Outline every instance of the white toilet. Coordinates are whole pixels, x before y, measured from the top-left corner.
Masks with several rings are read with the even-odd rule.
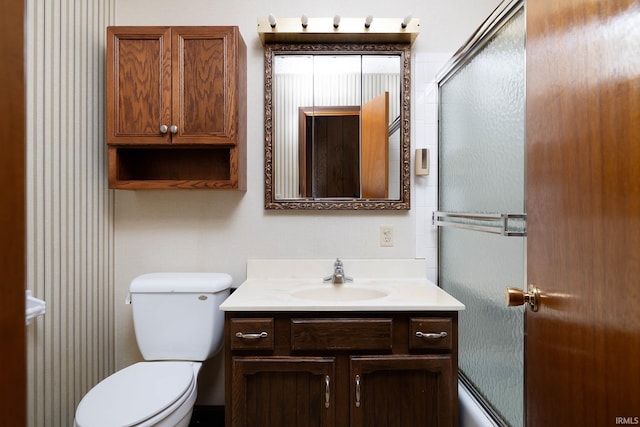
[[[85,395],[77,407],[75,418],[75,427],[139,427],[156,426],[179,427],[188,426],[197,394],[197,377],[202,362],[215,354],[221,348],[223,332],[224,315],[218,308],[228,295],[232,279],[227,273],[151,273],[134,278],[130,286],[130,294],[127,300],[133,307],[133,320],[137,343],[145,362],[139,362],[117,372],[100,382]]]

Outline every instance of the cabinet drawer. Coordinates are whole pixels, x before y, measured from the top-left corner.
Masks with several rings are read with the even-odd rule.
[[[291,351],[326,350],[367,350],[390,351],[392,347],[392,318],[363,318],[333,319],[293,318],[291,322]]]
[[[409,348],[413,350],[416,349],[451,349],[452,345],[452,332],[453,334],[452,321],[450,318],[410,318],[409,341]]]
[[[230,337],[232,350],[273,350],[274,346],[274,318],[240,318],[230,320]]]

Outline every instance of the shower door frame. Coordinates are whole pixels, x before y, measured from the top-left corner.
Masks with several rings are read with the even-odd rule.
[[[505,0],[487,18],[452,57],[438,74],[436,78],[438,89],[473,59],[514,16],[522,10],[525,14],[526,23],[526,8],[524,0]],[[523,236],[524,253],[523,263],[525,277],[527,269],[526,259],[526,198],[523,207],[523,212],[498,215],[485,215],[489,217],[500,217],[499,219],[493,218],[480,218],[484,215],[462,213],[434,212],[432,218],[433,225],[438,227],[438,242],[440,242],[440,227],[450,226],[483,232],[498,234],[505,236]],[[459,369],[459,380],[496,425],[508,427],[502,416],[474,385],[470,379]],[[510,217],[515,217],[517,221],[522,221],[522,226],[513,231],[507,225]],[[438,118],[442,117],[441,106],[441,91],[438,90]],[[438,282],[440,286],[440,250],[437,254],[438,276]],[[441,168],[438,167],[438,188],[440,187],[441,177]],[[438,123],[438,144],[440,144],[440,130],[441,123],[439,118]],[[438,196],[438,209],[440,209],[440,196]],[[465,219],[469,221],[476,224],[465,223]],[[523,99],[526,106],[526,93]],[[523,325],[523,334],[527,326]],[[522,281],[526,284],[526,276]],[[523,364],[523,378],[525,368]]]

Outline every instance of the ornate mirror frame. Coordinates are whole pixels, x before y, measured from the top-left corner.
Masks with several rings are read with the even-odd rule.
[[[266,43],[264,51],[264,103],[265,209],[274,210],[410,210],[411,155],[410,150],[411,62],[410,43],[392,44],[359,44],[355,43],[333,44],[312,43],[300,44],[283,43],[279,44]],[[273,187],[274,180],[273,95],[273,62],[275,54],[297,54],[295,53],[340,54],[396,54],[400,56],[401,67],[400,110],[400,188],[399,199],[365,199],[361,198],[345,199],[328,198],[318,199],[275,199]]]

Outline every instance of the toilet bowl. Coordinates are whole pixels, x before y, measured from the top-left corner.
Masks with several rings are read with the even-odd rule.
[[[197,377],[203,361],[217,353],[221,346],[224,318],[219,306],[229,294],[231,276],[221,273],[156,273],[140,276],[132,281],[127,302],[133,306],[133,317],[137,343],[145,361],[136,363],[113,374],[96,385],[83,397],[76,410],[74,427],[186,427],[189,423],[197,394]]]
[[[139,362],[115,373],[98,384],[83,398],[76,411],[75,427],[95,427],[132,426],[141,427],[188,426],[196,396],[197,375],[202,364],[197,362]]]

